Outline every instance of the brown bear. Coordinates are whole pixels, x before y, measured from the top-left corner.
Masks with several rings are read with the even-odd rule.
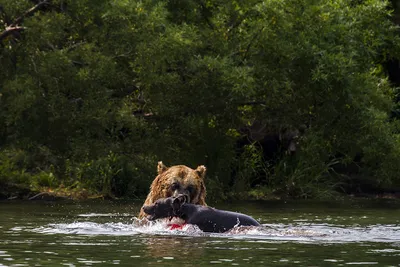
[[[153,204],[157,199],[180,195],[181,194],[188,196],[188,202],[195,204],[206,206],[205,198],[206,196],[206,190],[204,182],[206,167],[202,165],[198,166],[195,170],[183,165],[178,165],[167,167],[160,161],[157,166],[158,174],[150,186],[150,191],[143,205],[148,205]],[[146,215],[141,208],[139,218],[144,218]]]

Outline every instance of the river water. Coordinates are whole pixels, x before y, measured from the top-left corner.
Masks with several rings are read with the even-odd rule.
[[[215,204],[220,209],[237,211],[251,215],[262,223],[262,227],[247,229],[236,229],[230,233],[218,234],[207,234],[190,225],[178,230],[169,230],[165,222],[159,222],[144,226],[135,218],[142,203],[110,202],[103,201],[89,202],[0,202],[0,267],[7,266],[109,266],[113,265],[132,266],[345,266],[353,265],[364,266],[400,266],[400,200],[348,200],[334,202],[292,201],[245,202],[226,204]]]

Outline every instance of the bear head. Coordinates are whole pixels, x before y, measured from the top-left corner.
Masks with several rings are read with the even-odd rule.
[[[150,191],[145,201],[144,205],[149,205],[161,198],[176,197],[179,195],[185,195],[187,198],[187,202],[200,205],[206,205],[205,199],[206,195],[206,189],[204,181],[206,171],[206,167],[202,165],[198,166],[196,169],[192,169],[184,165],[177,165],[169,167],[165,166],[161,161],[158,163],[157,170],[158,174],[150,186]],[[138,217],[143,218],[145,215],[143,211],[141,211]]]

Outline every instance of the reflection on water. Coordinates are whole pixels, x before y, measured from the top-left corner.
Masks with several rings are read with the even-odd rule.
[[[146,224],[135,218],[139,207],[128,204],[102,203],[81,204],[17,203],[0,203],[0,266],[95,266],[123,265],[178,266],[208,266],[212,265],[233,266],[249,265],[254,266],[278,266],[285,265],[308,266],[343,266],[347,265],[400,266],[400,203],[367,207],[362,203],[343,207],[333,204],[311,205],[307,202],[302,205],[291,203],[286,204],[278,203],[243,203],[222,208],[248,213],[263,223],[262,227],[239,227],[227,233],[204,233],[194,226],[186,225],[183,229],[169,230],[166,221]]]

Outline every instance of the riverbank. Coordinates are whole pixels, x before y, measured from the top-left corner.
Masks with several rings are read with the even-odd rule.
[[[129,197],[118,198],[110,194],[103,194],[99,192],[92,192],[84,188],[67,188],[62,186],[57,188],[44,187],[37,189],[32,189],[26,186],[14,184],[8,184],[2,186],[0,190],[0,200],[22,200],[35,201],[39,200],[46,201],[55,201],[64,200],[81,201],[98,199],[107,200],[129,199]],[[341,199],[345,198],[364,199],[400,199],[400,191],[389,191],[385,192],[381,191],[382,192],[370,193],[360,193],[340,194],[338,193],[329,195],[326,199]],[[251,190],[249,191],[235,194],[231,194],[225,197],[223,201],[250,201],[254,200],[261,201],[281,200],[288,199],[292,200],[296,198],[288,197],[284,197],[274,194],[256,194]],[[221,199],[216,199],[213,197],[211,202],[221,202]],[[144,199],[145,195],[138,198]]]
[[[47,201],[68,200],[79,201],[83,200],[98,199],[116,199],[115,197],[109,194],[93,193],[84,188],[74,188],[72,189],[63,187],[53,188],[44,187],[36,189],[33,189],[23,185],[13,184],[8,184],[1,187],[0,192],[0,200],[42,200]]]

